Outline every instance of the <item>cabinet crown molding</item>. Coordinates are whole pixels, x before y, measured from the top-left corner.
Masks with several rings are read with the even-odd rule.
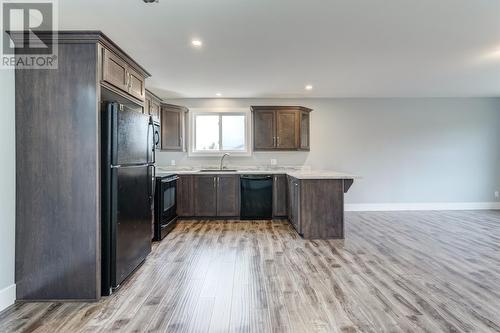
[[[272,105],[270,106],[251,106],[251,110],[253,111],[270,110],[292,110],[308,112],[312,112],[313,110],[309,108],[301,106],[281,106]]]
[[[171,104],[165,103],[162,102],[161,105],[162,109],[176,110],[186,112],[190,111],[189,110],[187,107],[178,105]]]
[[[146,88],[145,90],[146,94],[146,95],[150,95],[151,96],[155,99],[161,103],[163,103],[161,98],[150,90]]]
[[[59,31],[37,31],[35,39],[34,36],[30,35],[30,43],[39,44],[40,46],[40,41],[46,44],[50,44],[54,41],[59,44],[95,44],[99,43],[117,54],[117,55],[131,63],[145,77],[150,77],[151,75],[146,69],[139,64],[121,48],[101,31],[97,30],[63,30]],[[24,31],[7,31],[15,45],[24,41],[25,35]]]

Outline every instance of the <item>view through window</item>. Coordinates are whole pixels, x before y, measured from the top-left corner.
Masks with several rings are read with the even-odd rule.
[[[230,152],[245,152],[249,151],[247,139],[247,113],[199,113],[193,115],[193,126],[194,138],[193,152],[205,153]]]

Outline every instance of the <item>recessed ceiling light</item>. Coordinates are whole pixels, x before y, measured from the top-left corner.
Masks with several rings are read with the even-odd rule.
[[[201,47],[202,45],[203,44],[201,40],[195,39],[191,41],[191,44],[195,47]]]
[[[493,57],[495,57],[500,58],[500,48],[498,48],[498,49],[492,52],[491,55]]]
[[[313,89],[313,86],[309,84],[305,86],[305,90],[308,90],[309,91]]]
[[[222,94],[218,92],[215,94],[217,97],[221,97],[222,95]]]

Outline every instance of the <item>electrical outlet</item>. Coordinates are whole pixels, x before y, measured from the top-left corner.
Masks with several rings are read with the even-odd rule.
[[[497,200],[500,196],[500,195],[499,191],[495,191],[494,194],[495,198],[497,198]]]
[[[171,166],[176,166],[176,160],[171,160]]]
[[[277,159],[271,159],[270,162],[271,165],[277,165]]]

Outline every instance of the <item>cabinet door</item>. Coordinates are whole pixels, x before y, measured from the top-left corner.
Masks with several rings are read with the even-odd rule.
[[[289,198],[288,200],[289,204],[288,211],[289,215],[289,219],[291,223],[294,227],[298,233],[301,233],[300,226],[300,185],[298,180],[289,176],[288,180],[289,188]]]
[[[183,131],[182,127],[183,125],[183,112],[178,110],[173,110],[163,109],[161,118],[162,146],[162,150],[179,151],[183,151],[183,137],[182,139]]]
[[[146,94],[144,108],[143,113],[149,115],[151,111],[151,105],[152,101],[150,96]]]
[[[276,137],[275,131],[276,127],[275,115],[276,115],[275,111],[259,111],[254,112],[253,116],[254,124],[254,150],[264,150],[275,149]]]
[[[104,49],[103,74],[103,80],[112,85],[128,93],[128,66],[126,62],[107,49]]]
[[[277,133],[276,136],[276,147],[279,149],[297,149],[299,136],[298,137],[299,127],[298,112],[292,111],[281,110],[276,112]]]
[[[278,217],[282,217],[287,216],[287,179],[286,175],[275,175],[273,178],[273,216]]]
[[[160,119],[160,110],[161,108],[160,103],[152,99],[150,111],[150,115],[157,121],[161,120]]]
[[[144,100],[145,96],[145,81],[144,77],[140,74],[138,73],[130,67],[128,67],[129,76],[128,81],[128,93],[133,96],[137,98],[137,99]]]
[[[194,211],[193,188],[193,175],[180,175],[177,184],[177,212],[178,216],[182,217],[186,217],[195,216]]]
[[[300,117],[300,149],[307,150],[311,149],[310,148],[310,114],[307,112],[301,112]]]
[[[217,216],[240,216],[240,179],[239,175],[219,175],[217,178]]]
[[[195,210],[195,216],[205,216],[209,217],[216,216],[217,212],[217,176],[211,175],[197,175],[193,176],[194,186],[194,192],[193,194]]]
[[[287,200],[288,206],[287,204],[288,212],[288,217],[291,224],[294,225],[294,220],[293,211],[294,213],[293,207],[294,187],[294,182],[292,177],[288,176],[287,178],[288,184],[288,196]]]

